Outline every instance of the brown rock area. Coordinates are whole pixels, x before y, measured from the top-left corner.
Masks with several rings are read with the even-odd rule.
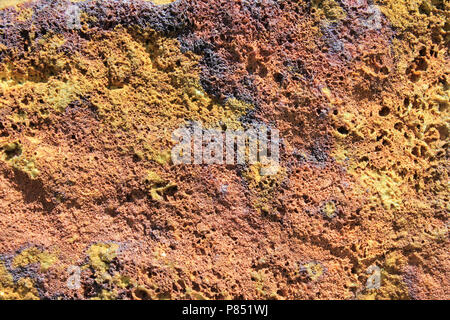
[[[63,0],[0,1],[0,299],[449,299],[449,86],[450,2],[441,0],[155,0],[67,1]],[[256,122],[279,130],[281,143],[278,173],[261,176],[259,164],[174,164],[171,158],[174,129],[197,122],[207,129],[244,130]]]

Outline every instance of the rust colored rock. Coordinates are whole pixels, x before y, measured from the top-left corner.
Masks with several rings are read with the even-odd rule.
[[[449,2],[441,0],[312,0],[214,0],[6,1],[0,3],[0,299],[449,299],[448,215],[450,208],[448,186],[449,108]],[[199,123],[204,130],[250,130],[255,124],[279,131],[280,157],[273,174],[263,175],[263,160],[234,164],[176,164],[173,159],[173,132],[184,126],[193,133]]]

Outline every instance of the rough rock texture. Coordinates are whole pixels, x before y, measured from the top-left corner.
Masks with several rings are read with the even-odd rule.
[[[449,298],[449,132],[449,2],[444,0],[207,0],[148,1],[130,0],[104,1],[0,1],[0,299],[445,299]],[[173,165],[170,160],[171,132],[188,121],[200,121],[205,127],[240,129],[255,121],[279,128],[282,141],[280,172],[274,176],[260,176],[254,166],[210,165]],[[381,288],[372,290],[365,285],[376,265],[381,271]],[[71,21],[78,11],[80,20]]]

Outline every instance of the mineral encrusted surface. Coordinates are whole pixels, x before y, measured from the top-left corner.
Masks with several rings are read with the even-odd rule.
[[[24,1],[4,0],[0,2],[0,299],[449,299],[449,291],[449,85],[450,3],[444,0],[261,0],[66,1],[48,0]],[[276,175],[261,176],[259,165],[174,165],[170,156],[173,130],[195,120],[206,128],[245,129],[254,121],[280,130],[281,158]]]

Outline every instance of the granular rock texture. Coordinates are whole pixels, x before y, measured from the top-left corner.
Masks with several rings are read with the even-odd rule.
[[[0,0],[0,299],[449,299],[449,141],[450,3],[445,0],[141,0],[81,1],[49,0],[24,1]],[[244,129],[256,121],[281,131],[280,169],[276,175],[260,176],[258,165],[176,165],[171,162],[172,131],[195,120],[207,128]],[[369,286],[375,276],[380,276],[379,286]]]

